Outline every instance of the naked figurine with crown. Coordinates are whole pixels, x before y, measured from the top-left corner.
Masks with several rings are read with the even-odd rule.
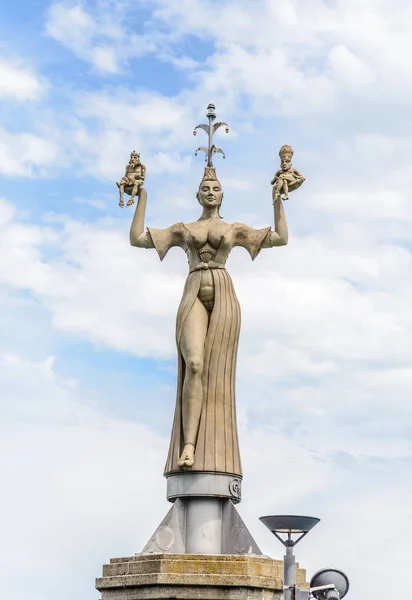
[[[140,154],[132,150],[130,157],[129,163],[126,165],[125,174],[117,184],[120,196],[119,201],[119,205],[122,209],[124,206],[124,193],[128,194],[130,198],[125,206],[130,206],[134,204],[135,197],[139,195],[145,179],[146,173],[146,167],[140,162]]]
[[[271,182],[273,186],[272,196],[274,200],[279,200],[280,196],[284,200],[288,200],[289,196],[289,192],[296,190],[302,185],[305,179],[301,173],[296,169],[292,167],[292,159],[294,152],[290,145],[283,145],[280,149],[279,154],[281,161],[281,169],[276,172]]]
[[[165,476],[184,471],[226,473],[241,477],[242,473],[237,430],[235,398],[235,376],[240,323],[240,309],[231,278],[226,268],[226,262],[232,249],[237,246],[245,247],[254,261],[261,250],[286,245],[288,241],[288,231],[280,194],[274,194],[273,203],[274,229],[269,226],[259,230],[242,223],[226,223],[219,214],[224,195],[213,164],[213,154],[223,151],[214,145],[213,136],[218,128],[227,123],[215,122],[215,107],[210,103],[207,114],[208,123],[196,126],[207,133],[209,140],[208,147],[197,148],[205,152],[207,163],[196,196],[201,208],[200,219],[191,223],[178,222],[164,229],[145,228],[147,190],[141,186],[130,233],[131,246],[156,250],[160,259],[164,259],[170,248],[176,246],[183,249],[188,258],[189,270],[177,315],[176,328],[176,340],[178,356],[178,373],[176,405],[169,450],[165,468]]]

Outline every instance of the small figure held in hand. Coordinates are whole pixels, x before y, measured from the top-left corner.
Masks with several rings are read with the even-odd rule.
[[[130,206],[134,204],[134,199],[136,195],[138,196],[143,185],[146,173],[146,167],[140,162],[140,154],[133,151],[130,156],[129,162],[126,166],[124,177],[118,182],[116,182],[120,193],[119,206],[124,208],[124,193],[130,195],[130,199],[125,206]]]
[[[301,186],[305,179],[301,173],[296,169],[292,167],[292,157],[294,153],[293,149],[289,145],[285,145],[280,148],[279,154],[281,161],[281,169],[277,171],[270,184],[273,185],[273,189],[272,193],[273,197],[273,201],[280,200],[280,199],[287,200],[289,196],[288,193],[295,190]]]

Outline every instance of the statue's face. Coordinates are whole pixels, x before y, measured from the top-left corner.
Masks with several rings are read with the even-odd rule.
[[[281,166],[284,171],[289,170],[291,167],[291,156],[289,155],[287,155],[283,157],[281,161]]]
[[[222,190],[219,182],[211,180],[205,180],[204,182],[203,180],[199,189],[198,196],[201,205],[207,207],[211,207],[220,206],[222,202]]]

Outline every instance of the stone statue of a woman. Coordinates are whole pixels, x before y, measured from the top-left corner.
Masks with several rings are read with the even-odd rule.
[[[269,227],[258,230],[240,223],[229,224],[223,221],[219,211],[224,196],[214,168],[207,166],[196,196],[203,209],[198,221],[188,224],[178,223],[165,229],[144,228],[147,193],[142,187],[130,231],[130,241],[133,246],[144,248],[155,248],[162,261],[171,246],[179,246],[186,252],[189,262],[189,272],[177,316],[176,339],[178,354],[178,375],[176,407],[169,452],[165,469],[165,475],[185,470],[227,473],[242,476],[238,442],[235,402],[235,372],[240,323],[240,308],[226,264],[230,252],[234,246],[243,246],[255,260],[261,249],[288,244],[288,233],[281,198],[274,200],[274,231]]]

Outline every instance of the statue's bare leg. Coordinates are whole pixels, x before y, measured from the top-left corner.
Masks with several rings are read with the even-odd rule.
[[[134,203],[135,196],[140,194],[140,189],[142,186],[143,185],[139,182],[140,183],[135,183],[133,187],[132,192],[130,195],[130,199],[126,205],[127,206],[132,206]]]
[[[280,176],[277,180],[275,185],[273,189],[273,200],[277,200],[280,196],[284,183],[282,178]]]
[[[181,337],[181,350],[186,367],[182,393],[182,417],[184,446],[183,451],[178,463],[180,468],[184,469],[193,467],[196,442],[199,428],[203,397],[202,379],[205,341],[208,325],[209,316],[201,301],[197,297],[186,320]]]
[[[124,207],[124,184],[119,184],[119,191],[120,195],[119,204],[120,207]]]
[[[134,199],[138,191],[139,185],[140,184],[135,183],[132,190],[129,201],[126,204],[126,206],[130,206],[134,204]]]
[[[288,191],[289,191],[288,187],[288,183],[286,179],[284,179],[283,182],[283,189],[284,195],[283,199],[286,200],[288,200]]]

